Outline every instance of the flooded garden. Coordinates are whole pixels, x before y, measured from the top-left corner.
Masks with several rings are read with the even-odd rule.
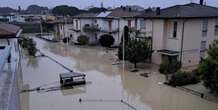
[[[54,43],[35,38],[34,39],[37,44],[37,48],[47,56],[30,57],[23,52],[22,57],[22,71],[19,77],[19,85],[21,92],[20,94],[21,98],[21,106],[22,110],[70,110],[68,109],[77,110],[217,110],[218,104],[203,99],[199,97],[177,89],[159,83],[164,81],[165,76],[158,74],[158,67],[152,64],[143,66],[145,68],[140,68],[140,71],[135,73],[130,72],[132,65],[127,64],[123,70],[122,64],[113,64],[116,60],[116,56],[117,50],[115,49],[107,51],[102,47],[88,47],[74,46],[61,43]],[[69,68],[74,71],[86,74],[86,85],[82,85],[71,88],[64,89],[60,88],[59,78],[59,74],[70,72],[65,68]],[[144,77],[139,74],[149,72],[149,77]],[[58,62],[55,62],[49,58],[55,59]],[[41,90],[37,90],[37,88],[44,88]]]

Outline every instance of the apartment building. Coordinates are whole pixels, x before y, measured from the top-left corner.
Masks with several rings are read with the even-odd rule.
[[[152,11],[143,12],[140,16],[136,16],[139,23],[140,24],[138,28],[141,32],[145,32],[147,34],[151,34],[148,36],[152,36],[152,45],[154,52],[152,58],[152,63],[161,64],[162,60],[167,58],[171,60],[176,59],[182,62],[182,66],[191,66],[199,64],[199,61],[207,55],[207,50],[209,46],[213,42],[218,39],[218,8],[205,5],[201,2],[200,4],[193,3],[182,5],[178,5],[170,7],[163,9],[157,8],[156,12]]]

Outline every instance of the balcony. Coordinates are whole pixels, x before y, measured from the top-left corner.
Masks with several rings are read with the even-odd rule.
[[[129,27],[129,32],[132,33],[138,33],[138,36],[144,38],[149,38],[153,36],[153,35],[152,31],[146,31],[145,29],[141,30],[143,29],[138,30],[134,27],[130,28]]]
[[[73,31],[76,32],[81,32],[81,30],[80,29],[70,28],[72,29],[68,29]]]
[[[86,32],[97,32],[101,30],[99,28],[98,25],[90,24],[92,25],[88,24],[85,24],[83,28],[83,31]]]
[[[118,33],[119,31],[118,27],[117,29],[108,30],[110,29],[106,30],[107,29],[100,29],[100,32],[104,33],[115,34],[113,33]]]

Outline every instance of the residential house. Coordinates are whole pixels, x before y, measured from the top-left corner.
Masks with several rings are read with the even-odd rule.
[[[74,18],[73,16],[74,22],[74,29],[75,33],[73,36],[73,41],[76,42],[77,42],[77,37],[82,34],[88,36],[90,41],[90,43],[97,43],[101,36],[108,34],[107,35],[112,35],[115,41],[113,45],[116,46],[120,44],[123,33],[123,30],[124,26],[129,26],[127,27],[132,28],[136,27],[137,23],[137,19],[133,17],[140,14],[139,12],[131,9],[132,8],[127,8],[122,6],[111,11],[107,11],[99,13],[100,14],[92,13],[87,13],[75,16]]]
[[[71,38],[73,35],[73,20],[71,18],[67,17],[53,18],[52,16],[52,19],[47,19],[47,20],[43,22],[44,28],[47,28],[50,32],[46,34],[49,34],[49,37],[45,39],[53,40],[51,39],[55,40],[53,39],[58,40],[63,40],[65,38]],[[50,31],[55,31],[53,32]]]
[[[200,4],[193,3],[182,5],[178,5],[162,9],[157,8],[155,12],[151,11],[144,12],[140,15],[136,17],[139,24],[138,30],[146,33],[146,36],[152,36],[152,45],[154,52],[152,58],[153,63],[160,64],[163,60],[167,59],[171,61],[176,59],[182,63],[182,66],[191,66],[199,64],[202,58],[205,58],[209,45],[218,39],[218,8],[205,5],[201,2]]]
[[[73,39],[72,37],[73,42],[77,43],[77,39],[80,35],[84,35],[88,37],[89,39],[89,43],[92,44],[96,44],[97,42],[97,38],[98,26],[96,16],[99,14],[95,13],[82,13],[84,14],[80,14],[73,17],[73,32],[74,30]]]

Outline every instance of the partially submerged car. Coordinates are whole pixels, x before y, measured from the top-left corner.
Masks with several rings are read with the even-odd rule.
[[[87,76],[85,74],[74,72],[70,72],[68,73],[63,73],[59,75],[60,77],[60,83],[62,87],[71,86],[79,85],[86,84],[85,76]]]

